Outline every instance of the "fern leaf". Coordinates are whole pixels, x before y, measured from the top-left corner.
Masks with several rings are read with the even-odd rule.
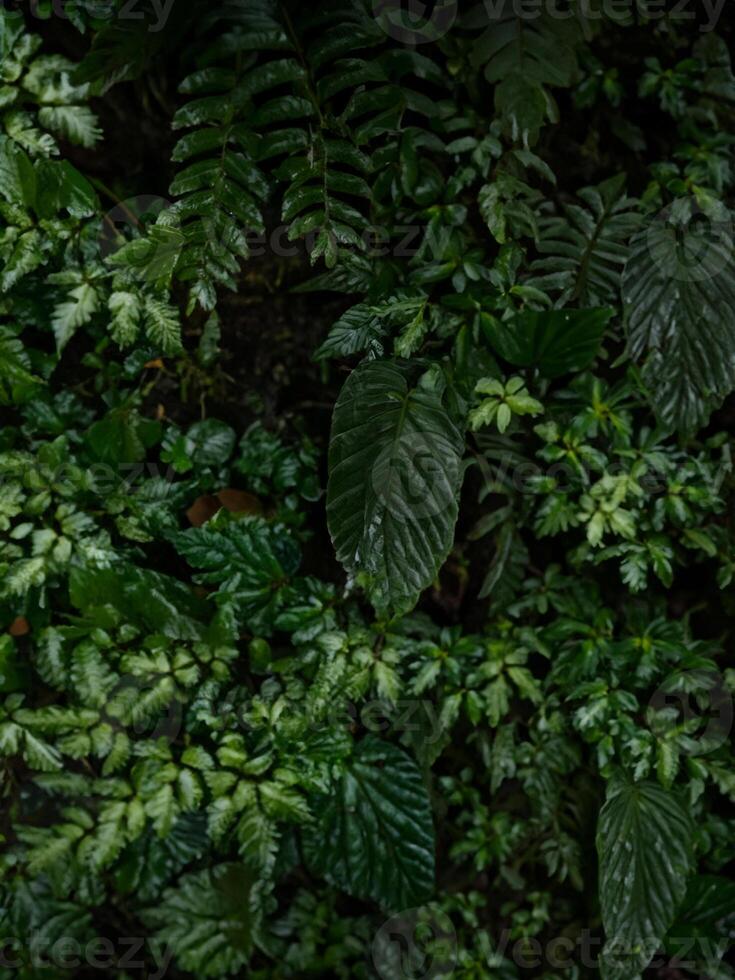
[[[576,302],[585,307],[604,306],[615,300],[619,293],[622,274],[628,255],[628,243],[641,221],[637,201],[624,193],[625,175],[621,174],[593,187],[584,188],[578,194],[583,204],[564,204],[562,216],[546,216],[539,219],[540,237],[537,247],[542,256],[530,265],[533,275],[527,284],[558,294],[555,303],[560,308]]]
[[[111,293],[108,302],[108,308],[112,316],[111,329],[111,334],[113,338],[121,347],[131,345],[137,338],[141,316],[141,305],[138,295],[130,291],[116,290]]]
[[[570,87],[577,73],[576,49],[581,39],[580,26],[574,18],[555,16],[554,12],[541,9],[528,18],[513,0],[501,0],[492,10],[485,4],[480,4],[469,12],[465,20],[467,28],[483,28],[473,43],[471,58],[474,68],[484,67],[485,79],[495,85],[495,106],[511,138],[528,146],[536,142],[544,120],[556,121],[558,110],[549,89],[553,87]]]
[[[178,311],[165,300],[147,296],[144,303],[144,323],[147,336],[153,344],[165,353],[175,353],[181,350],[181,338]]]
[[[293,57],[265,60],[265,53],[290,51],[291,44],[277,17],[275,4],[256,4],[252,11],[235,7],[225,12],[236,21],[207,51],[211,64],[185,78],[179,91],[194,98],[178,111],[173,122],[174,129],[193,129],[179,140],[173,152],[174,162],[187,164],[171,184],[171,193],[180,198],[171,210],[170,220],[179,222],[185,240],[176,268],[176,276],[190,286],[190,309],[198,303],[204,310],[212,310],[216,303],[216,287],[221,285],[234,290],[240,262],[248,256],[247,232],[264,232],[261,209],[271,190],[257,163],[258,134],[252,129],[257,123],[303,117],[304,107],[299,103],[280,103],[278,112],[268,111],[266,102],[259,120],[254,99],[265,100],[269,92],[305,78],[304,70]]]

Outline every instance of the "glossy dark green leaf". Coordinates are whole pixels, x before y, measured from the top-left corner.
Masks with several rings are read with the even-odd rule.
[[[643,379],[650,392],[653,407],[663,423],[690,434],[705,424],[711,413],[735,386],[735,262],[732,255],[733,229],[731,213],[719,203],[696,215],[683,208],[655,219],[633,239],[622,286],[631,356],[643,364]]]
[[[481,319],[485,335],[496,353],[511,364],[520,367],[536,367],[545,377],[555,378],[567,373],[584,370],[595,358],[607,326],[614,312],[610,307],[580,310],[574,309],[539,311],[523,311],[503,321],[485,314]]]
[[[420,592],[433,581],[452,544],[461,474],[462,435],[442,404],[441,395],[430,382],[411,388],[401,367],[388,361],[371,361],[357,368],[346,381],[334,410],[329,455],[329,479],[327,495],[327,520],[337,556],[351,575],[365,572],[370,596],[377,607],[393,606],[404,610],[414,604]]]
[[[37,394],[44,381],[32,373],[30,357],[21,340],[15,336],[15,332],[6,327],[0,327],[0,405],[6,406],[14,404],[20,405],[29,401]]]
[[[145,457],[147,449],[154,445],[160,439],[161,425],[156,421],[143,418],[137,411],[123,408],[113,410],[103,419],[93,424],[88,431],[86,439],[89,446],[100,461],[111,464],[130,464],[139,462]]]
[[[55,217],[61,209],[66,209],[72,217],[90,217],[99,206],[98,198],[92,186],[84,176],[67,161],[53,161],[41,160],[36,165],[38,192],[36,210],[42,218]]]
[[[37,184],[36,172],[26,153],[15,143],[6,137],[0,137],[0,194],[10,203],[32,207],[36,204]]]
[[[236,440],[236,433],[228,424],[216,419],[207,419],[196,423],[190,427],[186,434],[186,450],[192,461],[197,466],[214,466],[222,464],[228,459],[234,448]]]
[[[201,814],[185,814],[178,818],[169,834],[162,838],[150,831],[139,838],[126,850],[115,871],[115,881],[122,894],[134,894],[142,902],[154,902],[162,890],[187,863],[200,857],[207,847],[206,821]]]
[[[0,634],[0,693],[19,691],[27,687],[31,682],[30,672],[28,666],[19,656],[14,640],[8,633]]]
[[[329,792],[312,803],[316,821],[303,832],[304,855],[311,869],[356,897],[374,900],[387,910],[410,908],[426,900],[434,888],[434,836],[430,802],[418,766],[404,751],[373,736],[369,736],[356,745],[342,772],[334,781]]]
[[[600,814],[597,836],[597,847],[600,865],[599,895],[607,942],[601,960],[602,976],[608,980],[629,980],[641,972],[659,948],[684,898],[692,864],[693,822],[677,796],[653,782],[632,783],[615,777],[608,785],[607,798]]]
[[[528,146],[536,143],[547,114],[547,103],[543,88],[539,83],[517,72],[513,72],[496,85],[494,98],[497,111],[505,124],[505,128],[512,140]]]
[[[204,525],[171,535],[171,540],[177,550],[193,568],[200,569],[194,580],[207,584],[220,586],[219,595],[236,603],[246,616],[252,628],[267,634],[273,618],[284,603],[282,591],[289,577],[296,572],[300,559],[299,548],[282,527],[271,525],[264,518],[250,516],[232,519],[225,510]]]
[[[572,81],[576,67],[575,48],[580,39],[579,23],[572,17],[556,17],[549,11],[538,9],[534,15],[526,16],[514,0],[498,0],[490,13],[480,4],[474,12],[474,22],[486,28],[474,43],[471,58],[475,66],[485,65],[485,75],[489,82],[499,82],[515,71],[543,85],[568,86]]]
[[[385,333],[384,328],[372,307],[367,304],[358,304],[345,312],[332,326],[326,339],[314,354],[317,359],[325,359],[333,357],[347,357],[367,349],[371,342],[377,341]]]

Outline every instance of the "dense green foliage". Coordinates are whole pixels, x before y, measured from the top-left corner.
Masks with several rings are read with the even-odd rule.
[[[735,977],[725,958],[735,919],[732,616],[735,549],[732,435],[735,382],[735,262],[733,255],[735,88],[727,13],[713,31],[705,4],[688,19],[638,4],[547,3],[531,17],[521,3],[439,4],[419,23],[390,3],[175,0],[174,5],[109,1],[0,11],[0,977],[135,976],[574,978]]]

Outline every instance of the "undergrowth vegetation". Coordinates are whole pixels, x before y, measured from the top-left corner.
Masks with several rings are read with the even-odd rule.
[[[690,3],[691,18],[644,3],[434,4],[419,19],[387,1],[110,3],[0,4],[0,977],[355,977],[555,978],[734,977],[726,955],[735,917],[732,621],[735,568],[732,449],[735,378],[735,272],[732,219],[735,94],[729,17]]]

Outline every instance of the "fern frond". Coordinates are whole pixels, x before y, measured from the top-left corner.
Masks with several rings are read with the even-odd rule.
[[[542,257],[531,264],[532,277],[526,283],[556,294],[555,306],[562,307],[574,303],[587,307],[605,305],[614,301],[619,293],[621,278],[628,254],[628,243],[641,220],[637,200],[625,195],[625,175],[621,174],[593,187],[584,188],[577,193],[582,204],[563,204],[563,215],[547,215],[539,218],[540,239],[537,248]]]
[[[573,16],[557,17],[554,11],[540,9],[530,18],[511,0],[502,0],[496,5],[479,4],[468,13],[464,23],[467,28],[482,30],[472,44],[471,61],[474,68],[482,68],[486,79],[495,86],[494,94],[495,106],[511,139],[528,146],[536,142],[541,128],[545,121],[555,122],[558,118],[558,109],[550,89],[554,87],[570,87],[577,74],[577,49],[582,37],[580,25]]]
[[[297,98],[275,98],[306,74],[294,57],[291,43],[278,18],[276,3],[260,2],[249,6],[227,5],[219,16],[226,20],[226,29],[216,43],[208,45],[205,65],[182,81],[179,91],[193,98],[178,111],[172,123],[175,130],[190,130],[178,142],[173,152],[174,163],[185,164],[174,180],[169,191],[179,199],[164,220],[179,225],[185,238],[174,274],[190,286],[190,310],[198,303],[205,311],[214,309],[218,284],[234,290],[240,261],[249,255],[247,233],[265,231],[262,210],[272,188],[259,167],[259,128],[276,123],[265,157],[290,151],[305,144],[302,128],[282,128],[283,124],[308,114],[308,104]]]
[[[87,148],[94,147],[102,135],[96,117],[87,104],[90,94],[89,85],[72,83],[71,77],[76,66],[62,55],[36,55],[41,42],[39,37],[24,32],[22,16],[4,9],[0,13],[0,34],[4,38],[0,45],[0,65],[0,122],[7,135],[32,156],[47,157],[59,154],[56,136]]]

